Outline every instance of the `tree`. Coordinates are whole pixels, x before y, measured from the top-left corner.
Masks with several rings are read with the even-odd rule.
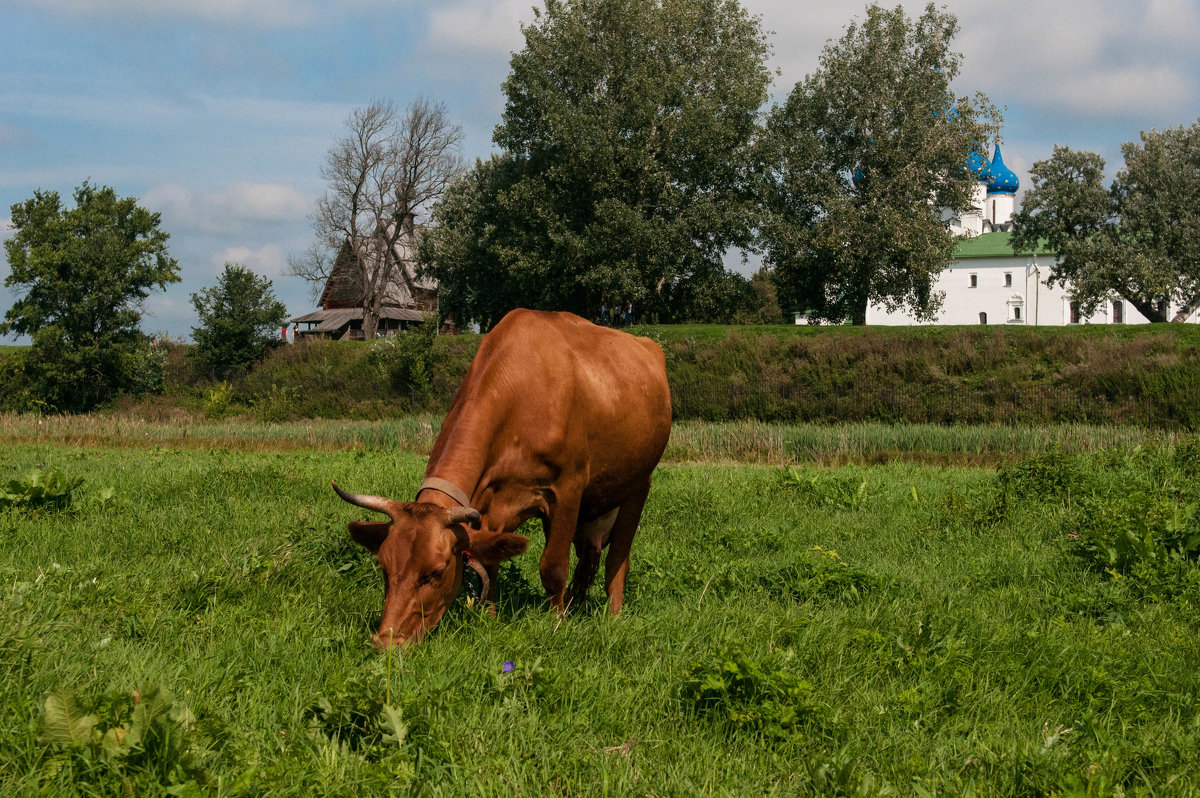
[[[492,136],[504,153],[488,162],[480,162],[453,199],[442,203],[428,236],[438,237],[421,260],[442,289],[455,284],[454,309],[460,321],[492,322],[515,304],[598,316],[601,305],[632,301],[639,315],[673,319],[680,294],[692,282],[718,279],[724,272],[721,256],[729,246],[750,242],[755,208],[746,186],[750,145],[769,81],[765,60],[769,48],[758,22],[732,0],[550,0],[532,24],[522,28],[526,45],[512,57],[503,118]],[[467,291],[463,275],[490,275],[487,284]]]
[[[1104,160],[1099,155],[1056,146],[1050,159],[1036,162],[1031,169],[1031,185],[1014,220],[1013,245],[1016,251],[1032,247],[1043,240],[1058,258],[1050,270],[1049,282],[1069,286],[1083,313],[1090,314],[1114,293],[1121,296],[1152,322],[1186,321],[1200,305],[1200,120],[1190,126],[1141,133],[1141,144],[1130,142],[1122,146],[1125,164],[1107,191],[1103,186]],[[1172,316],[1168,310],[1173,303],[1180,308]]]
[[[519,222],[509,215],[501,198],[520,179],[522,164],[510,154],[477,161],[474,167],[450,186],[434,210],[434,223],[426,228],[421,239],[418,257],[421,273],[437,279],[439,314],[444,318],[453,318],[460,326],[475,320],[486,331],[514,307],[536,305],[533,301],[545,288],[546,279],[543,273],[513,267],[517,260],[516,251],[507,243],[514,238]]]
[[[152,290],[179,280],[177,262],[169,256],[166,245],[169,235],[159,228],[161,216],[138,206],[136,198],[119,198],[112,188],[85,183],[74,191],[75,208],[64,208],[57,192],[36,190],[33,198],[11,206],[13,236],[3,244],[11,271],[4,284],[20,294],[0,325],[0,334],[30,335],[33,346],[23,353],[22,369],[36,398],[54,410],[85,411],[126,392],[136,392],[153,384],[153,364],[146,338],[140,330],[141,306]]]
[[[789,322],[778,302],[778,291],[773,279],[773,275],[765,268],[761,268],[751,276],[749,283],[749,293],[746,306],[735,315],[733,322],[741,324],[781,324]]]
[[[998,115],[984,96],[956,97],[949,88],[960,70],[961,55],[949,49],[958,27],[956,17],[929,4],[919,19],[911,20],[903,10],[870,5],[862,23],[851,23],[842,39],[825,47],[818,70],[796,85],[783,105],[773,107],[760,143],[763,219],[760,233],[766,266],[771,267],[784,305],[807,311],[810,318],[865,324],[868,305],[876,302],[892,310],[907,306],[920,318],[934,318],[942,298],[932,290],[933,280],[949,262],[957,242],[940,215],[945,207],[958,214],[971,206],[971,176],[965,167],[972,152],[981,152],[989,131],[998,125]]]
[[[375,338],[380,311],[393,284],[402,283],[415,298],[417,292],[409,256],[420,221],[463,168],[457,151],[462,138],[461,128],[449,121],[444,105],[421,98],[413,102],[400,114],[390,102],[380,101],[353,111],[346,121],[347,135],[339,139],[329,151],[322,175],[329,189],[317,203],[313,220],[316,241],[304,256],[289,259],[290,273],[311,281],[318,295],[340,259],[349,266],[363,310],[363,331],[366,338]]]
[[[200,367],[221,378],[246,369],[265,355],[267,351],[281,343],[279,331],[287,316],[287,307],[275,297],[271,280],[256,274],[240,264],[227,263],[216,284],[191,295],[191,301],[199,317],[200,325],[191,329],[195,345],[189,354]]]

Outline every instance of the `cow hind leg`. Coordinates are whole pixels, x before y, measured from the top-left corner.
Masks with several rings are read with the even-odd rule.
[[[579,524],[575,534],[575,547],[577,561],[567,601],[567,606],[581,610],[585,609],[587,593],[598,572],[602,550],[608,541],[608,537],[618,515],[619,507],[595,520]]]
[[[611,532],[605,570],[605,582],[609,605],[609,613],[615,615],[620,613],[623,603],[623,593],[629,565],[629,557],[632,544],[650,488],[650,481],[648,477],[645,484],[634,494],[621,505]]]

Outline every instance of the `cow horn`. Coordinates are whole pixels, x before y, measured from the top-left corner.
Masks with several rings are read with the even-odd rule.
[[[479,576],[481,581],[481,593],[479,599],[481,605],[487,601],[490,594],[490,580],[486,568],[476,559],[472,557],[468,557],[465,564],[475,570]]]
[[[448,525],[466,523],[475,528],[478,529],[481,518],[480,513],[475,509],[468,507],[456,507],[448,510]]]
[[[331,481],[332,486],[336,493],[345,501],[351,504],[391,516],[390,506],[393,504],[392,500],[383,497],[367,495],[350,494],[340,489],[335,482]]]

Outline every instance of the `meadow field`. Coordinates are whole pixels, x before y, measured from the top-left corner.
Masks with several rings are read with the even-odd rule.
[[[363,512],[336,499],[328,480],[405,499],[425,467],[420,445],[365,448],[356,438],[316,445],[264,424],[221,445],[217,434],[151,441],[143,428],[124,442],[46,434],[41,441],[20,439],[6,420],[0,438],[0,795],[1186,795],[1200,792],[1200,449],[1193,438],[1076,430],[1055,445],[1015,444],[992,459],[931,456],[939,444],[930,432],[842,430],[823,450],[844,455],[804,458],[801,447],[765,446],[772,430],[744,430],[757,443],[725,447],[728,428],[684,430],[658,473],[633,553],[625,613],[610,619],[602,610],[602,586],[594,586],[590,607],[562,618],[547,611],[536,569],[543,535],[531,522],[531,550],[501,571],[496,619],[464,597],[419,649],[382,655],[369,646],[383,598],[374,558],[350,542],[344,526]],[[925,440],[914,462],[903,457],[871,458],[867,449],[898,450]],[[960,432],[942,448],[968,448],[996,432]],[[797,429],[775,429],[775,441],[794,440]]]

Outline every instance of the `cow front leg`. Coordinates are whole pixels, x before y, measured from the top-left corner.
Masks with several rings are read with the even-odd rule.
[[[631,546],[650,488],[650,480],[646,479],[646,484],[621,505],[611,532],[608,554],[606,560],[605,576],[606,592],[608,597],[610,614],[615,615],[620,613],[623,603],[623,592],[628,571]]]
[[[548,594],[550,606],[561,614],[565,612],[564,595],[569,569],[569,551],[573,540],[578,518],[581,492],[575,492],[571,495],[557,494],[554,506],[549,513],[545,523],[548,531],[545,549],[539,563],[539,570],[543,586]]]

